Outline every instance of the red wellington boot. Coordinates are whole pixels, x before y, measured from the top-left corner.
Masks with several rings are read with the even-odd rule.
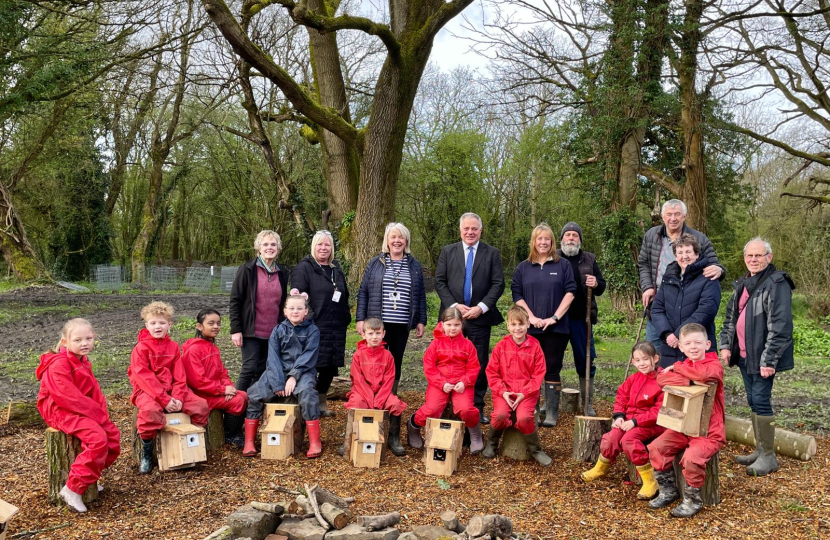
[[[244,427],[245,441],[242,455],[245,457],[254,457],[258,454],[255,445],[255,441],[260,421],[259,419],[248,419],[246,418],[244,422]]]
[[[320,435],[320,420],[316,420],[306,421],[306,427],[309,439],[309,449],[307,453],[307,458],[315,458],[320,456],[322,452],[322,445]]]

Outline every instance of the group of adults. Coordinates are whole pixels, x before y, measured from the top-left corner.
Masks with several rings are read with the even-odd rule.
[[[793,368],[791,296],[794,285],[787,274],[774,268],[770,244],[757,237],[744,246],[744,259],[748,272],[736,281],[720,336],[716,339],[715,324],[725,272],[707,235],[686,226],[686,204],[673,198],[662,205],[662,224],[646,231],[638,261],[643,307],[649,311],[646,335],[660,353],[663,367],[679,361],[678,337],[681,326],[696,322],[707,328],[712,351],[719,350],[724,365],[739,366],[744,381],[757,443],[755,453],[739,461],[750,466],[750,473],[762,475],[777,469],[774,452],[774,415],[770,400],[775,373]],[[583,249],[583,229],[576,223],[568,222],[557,236],[548,224],[537,225],[530,234],[529,257],[515,268],[511,284],[512,300],[529,311],[530,334],[538,339],[546,359],[543,426],[554,427],[558,420],[561,374],[565,352],[570,343],[582,395],[589,395],[586,414],[595,415],[592,405],[596,353],[587,320],[597,323],[597,299],[607,287],[594,254]],[[506,287],[499,249],[480,241],[484,225],[478,214],[464,213],[459,220],[460,241],[442,248],[434,275],[441,310],[456,306],[465,318],[464,333],[476,348],[481,370],[475,385],[474,403],[483,425],[491,421],[485,413],[486,377],[492,327],[504,322],[497,305]],[[393,392],[397,394],[404,354],[411,331],[421,338],[428,320],[423,267],[412,255],[410,232],[403,223],[390,223],[384,232],[381,253],[368,262],[357,294],[356,327],[360,334],[365,319],[378,316],[385,324],[387,347],[395,360],[396,378]],[[289,274],[276,263],[282,243],[276,231],[263,230],[253,244],[258,255],[239,269],[231,290],[230,313],[232,342],[242,349],[242,369],[236,386],[245,391],[265,370],[270,332],[283,318],[282,309],[288,292]],[[335,243],[330,231],[318,231],[311,240],[311,252],[293,268],[290,278],[292,290],[308,294],[310,316],[320,330],[317,389],[322,416],[330,416],[325,397],[345,358],[346,331],[351,321],[347,280],[335,257]]]

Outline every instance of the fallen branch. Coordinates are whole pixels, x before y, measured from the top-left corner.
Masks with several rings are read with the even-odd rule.
[[[347,498],[340,497],[325,489],[320,487],[316,487],[315,492],[315,496],[319,504],[325,503],[329,503],[336,507],[347,509],[351,503],[355,501],[354,497],[345,497]]]
[[[396,511],[389,514],[376,516],[361,516],[357,518],[357,524],[362,527],[365,527],[370,532],[377,530],[381,530],[396,525],[400,522],[401,517],[400,513]]]
[[[320,512],[314,493],[314,491],[317,487],[317,485],[312,486],[314,487],[309,488],[307,484],[303,484],[306,490],[308,500],[319,523],[325,530],[329,530],[331,527],[327,521],[323,517]]]
[[[499,515],[477,515],[470,519],[465,532],[472,538],[483,536],[488,536],[498,538],[507,538],[511,536],[513,529],[513,523],[509,518]]]
[[[67,527],[71,525],[71,523],[65,523],[47,528],[25,531],[21,531],[10,536],[10,538],[20,538],[37,535],[42,533],[56,530],[61,529]]]
[[[320,506],[320,511],[324,519],[333,527],[338,530],[341,530],[349,524],[353,517],[352,513],[348,510],[333,505],[327,502],[323,502]]]

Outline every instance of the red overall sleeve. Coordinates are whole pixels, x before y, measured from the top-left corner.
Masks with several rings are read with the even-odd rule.
[[[357,392],[367,403],[373,403],[373,392],[364,372],[361,360],[362,356],[360,352],[356,351],[353,356],[352,362],[350,368],[350,376],[352,383],[352,390]]]
[[[387,400],[392,393],[395,377],[395,369],[394,360],[388,351],[384,351],[384,356],[387,361],[383,374],[380,388],[374,397],[373,404],[373,408],[378,410],[384,408]]]
[[[537,395],[538,396],[542,384],[543,384],[546,371],[546,365],[544,355],[539,344],[534,347],[532,372],[530,382],[520,391],[525,397]]]
[[[467,341],[466,346],[467,358],[465,376],[461,379],[464,383],[465,387],[472,387],[474,386],[481,368],[480,364],[478,360],[477,353],[475,348],[470,341]]]
[[[486,367],[485,371],[489,385],[494,396],[501,396],[504,392],[508,391],[505,383],[501,376],[501,372],[500,367],[503,361],[503,348],[500,341],[493,350],[487,367]]]
[[[657,383],[661,388],[668,385],[675,386],[690,386],[690,379],[673,370],[671,371],[664,371],[657,376]],[[674,364],[675,369],[682,363],[678,362]]]
[[[695,362],[675,364],[675,371],[680,375],[695,382],[704,384],[719,383],[723,382],[723,368],[719,361],[707,361],[705,362]]]
[[[618,388],[613,408],[613,414],[622,413],[620,414],[626,415],[629,404],[630,396],[630,391],[633,381],[634,374],[627,378]]]
[[[636,414],[632,417],[636,420],[638,427],[650,427],[655,426],[658,414],[663,402],[663,392],[661,391],[654,396],[654,404],[647,411]]]
[[[139,350],[140,345],[134,348],[131,355],[131,364],[130,368],[135,383],[139,389],[150,396],[162,407],[166,407],[170,401],[171,396],[167,394],[163,386],[149,366],[149,359],[146,354]]]
[[[181,358],[181,352],[177,344],[176,349],[176,356],[172,362],[171,367],[171,372],[173,379],[172,383],[173,387],[172,394],[178,400],[183,401],[187,395],[188,391],[187,380],[187,376]]]
[[[448,382],[440,372],[437,367],[437,354],[435,345],[436,341],[434,340],[428,347],[424,355],[423,361],[424,369],[424,373],[427,380],[428,384],[440,389],[443,391],[443,386]]]
[[[49,395],[58,407],[76,414],[87,417],[98,424],[105,423],[109,418],[105,404],[103,406],[98,402],[82,393],[76,385],[72,375],[72,368],[65,362],[55,362],[44,373],[41,384],[48,389]]]
[[[188,348],[181,357],[180,363],[181,363],[185,372],[186,380],[188,386],[196,391],[201,393],[219,396],[224,395],[224,386],[222,382],[210,379],[206,376],[205,359],[197,351],[198,347],[194,346]],[[225,369],[225,375],[227,378],[227,372]]]

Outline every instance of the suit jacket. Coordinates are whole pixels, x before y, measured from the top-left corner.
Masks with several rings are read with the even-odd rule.
[[[467,324],[478,326],[496,326],[504,320],[496,305],[504,290],[504,280],[501,257],[498,249],[480,241],[473,264],[471,308],[483,302],[489,310],[478,318],[467,321]],[[435,273],[435,289],[441,301],[440,312],[456,303],[465,304],[463,291],[466,263],[465,247],[463,241],[443,247],[439,257]]]

